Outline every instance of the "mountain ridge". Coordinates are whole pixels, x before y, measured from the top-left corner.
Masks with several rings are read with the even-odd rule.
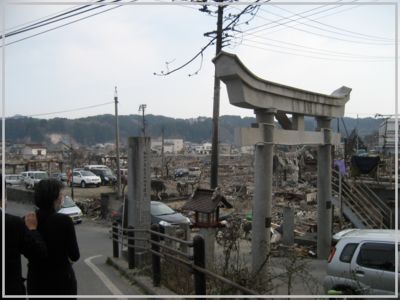
[[[42,119],[21,116],[6,118],[6,141],[13,143],[39,143],[50,144],[55,142],[50,139],[52,134],[64,136],[69,136],[76,142],[83,145],[90,145],[115,141],[115,116],[110,114],[99,115],[75,119],[60,118]],[[206,117],[189,118],[187,119],[166,117],[161,115],[150,115],[145,115],[146,133],[153,138],[161,137],[163,127],[165,138],[178,138],[197,143],[211,141],[212,131],[212,118]],[[333,119],[330,125],[335,132],[338,125],[342,136],[346,137],[356,126],[360,136],[375,134],[383,120],[372,118],[354,118],[344,117],[343,122]],[[232,115],[225,115],[220,117],[220,143],[234,143],[234,128],[241,127],[249,127],[257,121],[252,117],[243,117]],[[142,115],[119,115],[119,131],[121,143],[126,144],[128,136],[140,136],[142,132]],[[311,118],[305,118],[305,130],[315,130],[315,121]],[[347,134],[343,124],[346,124]]]

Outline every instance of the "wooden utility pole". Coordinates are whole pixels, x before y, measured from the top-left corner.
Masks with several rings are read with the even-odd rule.
[[[117,198],[120,198],[121,194],[121,179],[120,164],[120,160],[119,141],[119,129],[118,110],[118,102],[117,87],[115,87],[114,101],[115,103],[115,126],[116,146],[116,156],[117,176]]]
[[[214,79],[214,88],[213,111],[213,128],[212,141],[211,164],[211,169],[210,188],[215,189],[218,185],[218,176],[219,154],[219,118],[220,96],[220,81],[215,72]],[[220,4],[218,7],[217,27],[216,50],[216,54],[217,56],[222,49],[223,13],[224,7]],[[223,2],[223,0],[217,0],[217,2]]]

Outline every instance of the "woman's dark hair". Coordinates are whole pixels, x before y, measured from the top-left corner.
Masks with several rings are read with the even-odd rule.
[[[34,197],[35,205],[41,209],[46,210],[50,210],[54,208],[54,203],[58,198],[60,193],[63,188],[61,181],[54,179],[44,179],[35,185],[35,190]]]

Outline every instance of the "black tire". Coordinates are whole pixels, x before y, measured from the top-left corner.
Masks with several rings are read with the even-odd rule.
[[[85,181],[82,181],[80,185],[82,187],[80,188],[85,188],[86,186],[86,185]]]

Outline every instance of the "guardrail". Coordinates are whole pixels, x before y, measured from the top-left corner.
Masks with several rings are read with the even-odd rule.
[[[152,256],[151,262],[152,266],[152,278],[154,286],[160,286],[162,273],[161,266],[161,259],[168,259],[173,261],[188,268],[190,272],[194,274],[194,289],[195,295],[206,295],[206,276],[210,277],[226,284],[246,295],[258,295],[258,293],[252,290],[242,286],[205,268],[206,263],[205,258],[205,243],[203,237],[199,235],[195,235],[192,241],[185,240],[174,237],[160,232],[158,225],[153,224],[150,229],[134,229],[133,227],[123,228],[115,221],[112,226],[113,255],[116,259],[119,255],[119,246],[123,237],[128,242],[123,245],[128,247],[128,263],[129,269],[135,268],[135,249],[147,250]],[[163,241],[173,241],[193,249],[193,255],[176,249],[164,244]],[[146,233],[150,236],[146,238],[139,238],[134,236],[136,232]],[[135,241],[144,241],[148,243],[146,247],[135,245]],[[168,253],[160,249],[165,249]]]

